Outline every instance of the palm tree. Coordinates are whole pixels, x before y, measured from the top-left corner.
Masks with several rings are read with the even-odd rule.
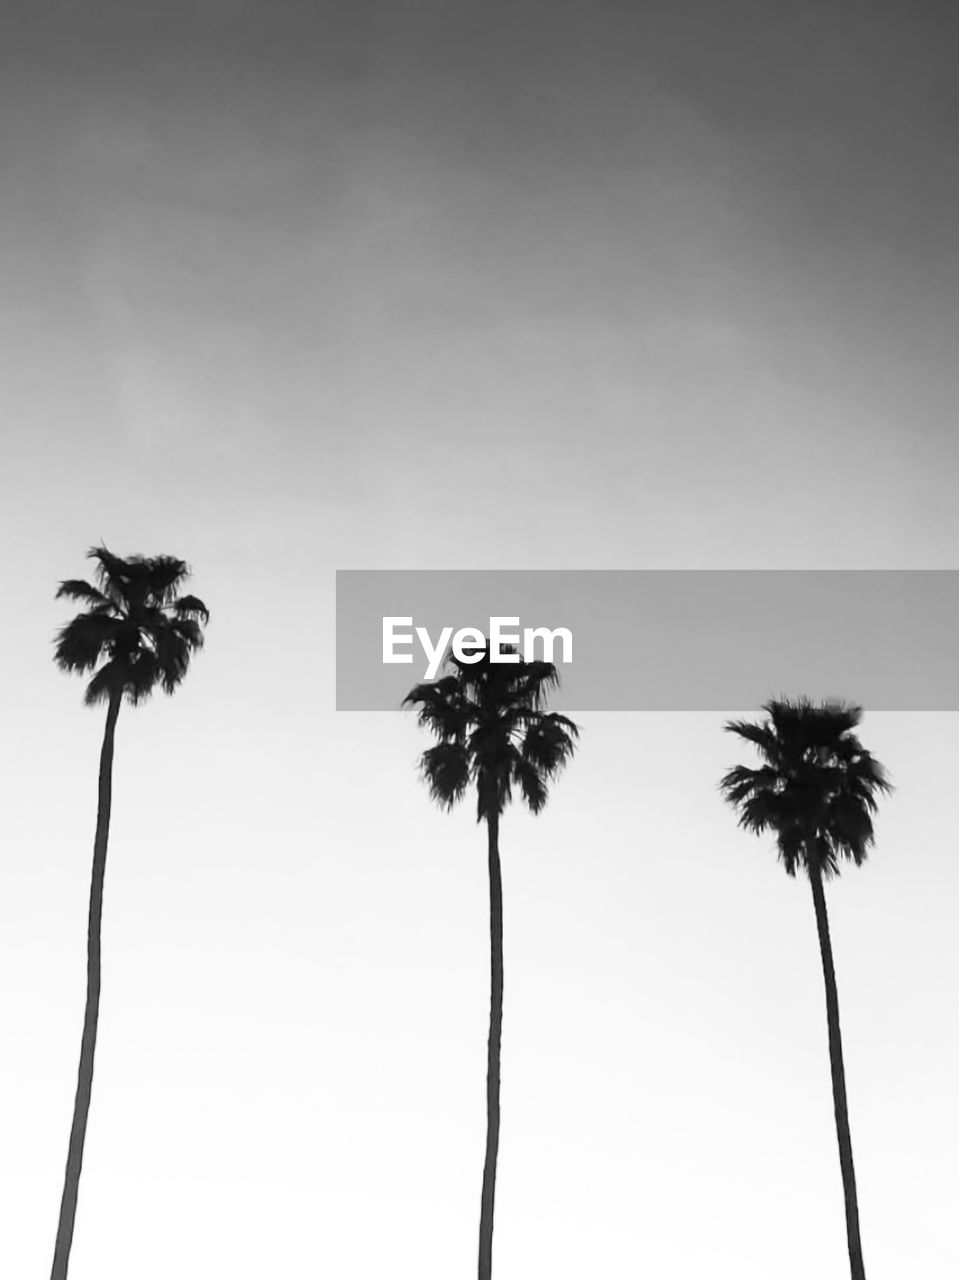
[[[487,1072],[487,1137],[481,1200],[478,1280],[491,1280],[494,1196],[500,1121],[500,1057],[503,988],[502,891],[499,844],[499,820],[516,786],[532,813],[540,813],[548,798],[548,786],[572,755],[579,728],[564,716],[543,711],[547,692],[559,683],[555,665],[544,661],[493,661],[487,646],[479,646],[463,659],[450,655],[450,674],[436,681],[415,686],[403,703],[418,707],[418,723],[434,733],[439,743],[422,753],[420,768],[432,798],[449,811],[464,796],[471,782],[477,789],[477,820],[487,824],[490,895],[491,1001]],[[501,652],[516,653],[505,646]]]
[[[775,832],[780,859],[789,875],[795,876],[798,867],[804,868],[811,883],[825,986],[828,1033],[835,1117],[844,1194],[848,1248],[852,1280],[865,1280],[843,1062],[837,989],[823,882],[838,873],[843,858],[861,866],[874,839],[872,816],[877,810],[877,796],[892,790],[883,767],[863,747],[853,731],[860,722],[863,709],[836,701],[814,706],[808,699],[769,701],[763,708],[768,718],[762,724],[729,721],[724,728],[755,745],[763,762],[758,770],[737,766],[726,773],[719,785],[725,799],[739,811],[739,825],[754,833]]]
[[[87,607],[57,632],[54,661],[69,673],[92,673],[83,698],[88,706],[106,703],[106,722],[100,758],[98,804],[88,921],[87,988],[77,1086],[51,1280],[65,1280],[68,1270],[93,1077],[101,978],[101,917],[110,814],[115,728],[123,697],[136,706],[158,686],[171,695],[185,677],[192,654],[203,646],[202,627],[210,619],[206,606],[196,596],[177,594],[189,571],[184,561],[168,556],[118,558],[102,546],[87,552],[97,563],[94,585],[78,579],[61,582],[56,596],[80,602]]]

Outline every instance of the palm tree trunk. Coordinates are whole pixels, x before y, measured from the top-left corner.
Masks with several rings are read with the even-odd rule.
[[[860,1234],[856,1188],[845,1084],[837,989],[821,870],[814,859],[810,859],[809,873],[812,889],[825,985],[829,1046],[835,1116],[845,1203],[845,1209],[851,1280],[865,1280],[865,1275]]]
[[[98,806],[89,907],[87,961],[87,992],[76,1093],[51,1280],[66,1280],[72,1243],[85,1138],[91,1096],[99,1007],[101,976],[101,924],[104,878],[110,818],[115,728],[123,692],[117,691],[110,696],[100,759]]]
[[[491,974],[491,1007],[488,1046],[487,1099],[487,1139],[482,1191],[479,1245],[479,1280],[490,1280],[492,1265],[492,1245],[495,1184],[500,1122],[500,1063],[503,985],[503,951],[502,886],[498,839],[498,814],[495,810],[487,816],[490,896]]]

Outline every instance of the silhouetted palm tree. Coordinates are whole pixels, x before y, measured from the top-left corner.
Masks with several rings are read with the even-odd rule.
[[[403,702],[418,707],[418,721],[440,740],[421,756],[421,770],[433,799],[449,810],[462,799],[471,783],[477,788],[477,820],[487,822],[490,893],[491,999],[487,1080],[487,1137],[482,1191],[479,1242],[479,1280],[490,1280],[496,1167],[499,1136],[500,1053],[503,997],[502,890],[498,835],[500,817],[516,786],[534,815],[546,804],[549,784],[572,755],[579,728],[565,716],[543,711],[547,692],[559,682],[555,665],[543,661],[491,662],[488,647],[473,650],[478,660],[468,663],[450,655],[451,673],[435,682],[417,685]]]
[[[807,698],[795,701],[769,701],[763,708],[769,718],[762,724],[738,721],[727,722],[725,728],[755,745],[763,762],[758,770],[739,766],[728,771],[719,784],[725,799],[738,810],[740,825],[756,834],[769,830],[775,833],[780,858],[790,876],[803,866],[811,883],[825,985],[829,1045],[835,1116],[844,1193],[849,1258],[852,1280],[865,1280],[843,1063],[838,1000],[823,881],[839,873],[842,858],[861,865],[874,838],[872,816],[877,810],[877,796],[892,789],[882,766],[864,749],[853,731],[861,721],[862,709],[834,701],[815,706]]]
[[[203,645],[202,624],[210,619],[205,604],[195,596],[176,594],[190,572],[183,561],[169,556],[119,558],[103,547],[90,549],[88,556],[96,560],[95,585],[81,580],[62,581],[56,595],[88,606],[58,632],[54,658],[60,668],[71,673],[93,673],[85,692],[86,705],[107,704],[106,722],[100,758],[98,804],[88,922],[87,992],[75,1102],[51,1280],[66,1280],[72,1242],[85,1137],[91,1094],[100,996],[102,899],[110,817],[115,726],[123,697],[136,706],[158,686],[171,695],[186,675],[191,655]]]

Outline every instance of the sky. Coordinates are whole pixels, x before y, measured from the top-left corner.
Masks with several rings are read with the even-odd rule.
[[[9,1034],[0,1075],[0,1275],[27,1279],[50,1267],[73,1098],[84,989],[86,911],[102,718],[51,662],[59,580],[87,573],[86,548],[183,556],[212,615],[205,648],[178,694],[120,714],[106,891],[101,1026],[70,1280],[285,1276],[446,1280],[474,1273],[484,1132],[489,966],[485,841],[470,807],[443,815],[415,776],[425,739],[407,714],[334,711],[334,577],[336,569],[956,568],[959,237],[957,17],[946,3],[678,4],[409,2],[7,3],[0,46],[0,500],[4,589],[0,935],[0,1017]],[[744,754],[714,712],[583,714],[581,748],[538,819],[512,808],[502,823],[505,935],[502,1121],[494,1245],[495,1277],[838,1279],[848,1273],[818,951],[809,885],[787,879],[769,842],[740,833],[715,784]],[[829,886],[864,1251],[871,1280],[921,1280],[955,1271],[956,1030],[953,830],[959,723],[952,713],[869,713],[861,737],[893,775],[869,863]]]

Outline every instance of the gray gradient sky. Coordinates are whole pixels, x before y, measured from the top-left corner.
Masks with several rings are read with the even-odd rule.
[[[0,1275],[42,1275],[52,1252],[82,1016],[84,936],[100,722],[50,662],[57,579],[82,575],[86,546],[186,556],[213,614],[207,649],[178,697],[121,717],[107,893],[101,1034],[71,1280],[286,1275],[444,1279],[474,1273],[481,1168],[488,977],[484,843],[468,811],[449,818],[431,809],[412,767],[423,742],[407,717],[333,713],[333,576],[335,568],[956,568],[959,269],[957,18],[948,4],[417,4],[4,4],[0,60],[0,311],[4,627],[0,927],[0,1013],[9,1032],[0,1093]],[[496,1277],[840,1279],[846,1257],[818,957],[809,889],[788,881],[765,843],[741,836],[715,796],[715,779],[740,754],[715,715],[592,715],[580,751],[540,820],[511,812],[503,825],[506,959],[502,1137],[495,1241]],[[873,714],[862,733],[900,788],[883,808],[875,859],[830,892],[869,1280],[918,1280],[955,1271],[956,1111],[954,785],[959,756],[956,716]]]

